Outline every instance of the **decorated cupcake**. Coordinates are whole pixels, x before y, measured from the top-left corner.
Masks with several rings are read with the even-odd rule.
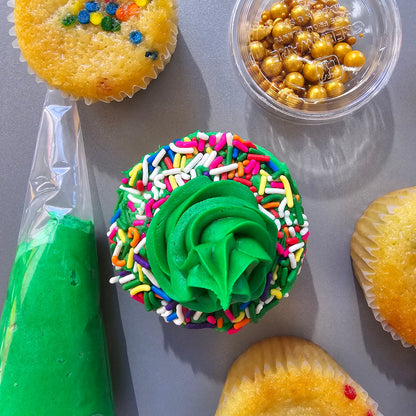
[[[357,222],[351,242],[351,255],[355,274],[364,292],[366,299],[376,318],[395,340],[400,340],[404,346],[416,346],[416,230],[415,226],[416,218],[416,187],[411,187],[394,191],[372,202]]]
[[[248,416],[257,415],[280,416],[298,416],[302,415],[331,416],[382,416],[377,410],[377,405],[359,385],[319,346],[303,339],[294,337],[276,337],[264,340],[252,346],[236,360],[229,371],[219,402],[216,416]]]
[[[301,196],[286,166],[264,149],[231,133],[210,133],[196,132],[146,155],[126,173],[118,190],[119,197],[108,234],[112,252],[112,260],[117,273],[109,282],[120,283],[130,296],[145,305],[146,310],[154,310],[167,321],[189,329],[210,328],[234,333],[250,322],[256,322],[283,297],[287,295],[299,272],[304,258],[308,236],[308,223],[303,212]]]
[[[50,0],[15,0],[14,18],[17,41],[25,60],[38,77],[53,87],[74,98],[84,98],[86,102],[121,100],[126,96],[130,97],[140,89],[145,89],[151,80],[155,79],[169,61],[176,45],[177,29],[177,14],[174,0],[95,0],[91,1],[79,0],[60,1]]]

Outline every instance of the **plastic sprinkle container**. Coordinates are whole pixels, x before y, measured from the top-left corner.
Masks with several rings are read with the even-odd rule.
[[[274,113],[293,120],[315,123],[337,119],[355,111],[371,100],[387,83],[392,74],[398,59],[401,45],[401,29],[399,12],[395,0],[287,0],[281,1],[259,0],[238,0],[233,11],[230,34],[231,50],[237,71],[246,90],[259,104]]]

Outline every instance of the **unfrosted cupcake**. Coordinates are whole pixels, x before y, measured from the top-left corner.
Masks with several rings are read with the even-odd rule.
[[[400,340],[404,346],[416,345],[416,226],[416,187],[411,187],[394,191],[372,202],[357,222],[351,241],[351,255],[355,274],[364,292],[366,299],[376,318],[395,340]]]
[[[134,299],[144,304],[147,310],[154,310],[168,322],[190,329],[210,328],[235,333],[250,322],[256,322],[284,296],[288,294],[302,266],[309,232],[307,219],[303,212],[302,199],[287,167],[266,150],[231,133],[210,133],[196,132],[144,156],[137,164],[127,171],[118,190],[119,197],[108,234],[112,252],[112,258],[117,274],[110,281],[121,283]]]
[[[96,0],[92,1],[78,0],[15,0],[14,14],[15,30],[18,44],[25,60],[38,77],[53,87],[74,98],[84,98],[86,102],[120,100],[127,96],[131,97],[138,89],[145,89],[151,80],[155,79],[169,61],[176,47],[177,29],[177,12],[174,0]]]
[[[368,395],[324,350],[315,344],[300,338],[292,337],[276,337],[264,340],[252,346],[237,359],[230,369],[220,398],[216,416],[251,416],[256,415],[283,416],[382,416],[377,410],[377,405]]]

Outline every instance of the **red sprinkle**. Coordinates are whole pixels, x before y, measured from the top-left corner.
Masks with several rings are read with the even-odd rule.
[[[165,157],[164,160],[165,163],[168,169],[173,169],[173,165],[171,159],[169,157]]]
[[[353,386],[349,385],[345,385],[344,388],[344,393],[347,398],[351,400],[353,400],[356,398],[357,394]]]
[[[261,203],[260,202],[263,198],[263,196],[258,196],[256,197],[257,203]],[[251,191],[251,186],[250,189]]]
[[[143,192],[145,188],[143,183],[142,180],[138,180],[136,183],[136,188],[141,192]]]
[[[297,224],[294,228],[296,232],[300,232],[300,228]]]
[[[237,177],[234,177],[233,180],[241,183],[249,187],[253,186],[252,185],[252,182],[246,179]]]
[[[235,147],[241,151],[245,153],[249,152],[248,151],[248,147],[246,146],[242,143],[236,140],[235,139],[232,143],[234,147]]]
[[[136,294],[131,296],[132,298],[141,303],[144,304],[144,297],[143,292],[140,292]]]
[[[250,160],[255,160],[261,162],[266,162],[270,161],[270,156],[266,155],[262,155],[251,153],[250,152],[247,156],[247,159]]]
[[[278,233],[278,239],[282,239],[283,238],[283,234],[280,230]]]
[[[374,416],[373,412],[369,410],[366,415],[367,416]]]
[[[228,175],[227,172],[225,172],[221,174],[221,178],[222,182],[223,180],[227,180],[228,179]]]
[[[251,148],[257,149],[257,146],[252,143],[251,141],[246,140],[242,142],[246,147]]]
[[[269,209],[270,213],[272,213],[273,216],[278,219],[279,217],[280,219],[278,212],[272,208]],[[284,237],[282,236],[283,237],[278,237],[280,238]]]
[[[208,317],[207,315],[207,322],[209,322],[211,324],[216,324],[216,319],[213,315],[209,315]]]
[[[299,242],[298,238],[294,237],[292,238],[287,238],[286,240],[286,244],[289,245],[293,245],[299,243]]]

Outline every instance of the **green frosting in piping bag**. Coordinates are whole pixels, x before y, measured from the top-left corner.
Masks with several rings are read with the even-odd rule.
[[[153,274],[163,290],[170,296],[187,308],[209,313],[222,309],[226,310],[232,304],[239,302],[247,302],[260,297],[265,287],[267,274],[277,262],[276,255],[277,230],[275,223],[265,215],[259,211],[257,202],[252,192],[245,186],[234,181],[224,181],[212,182],[207,176],[200,176],[176,189],[161,207],[160,212],[153,218],[148,230],[146,243],[149,261]]]

